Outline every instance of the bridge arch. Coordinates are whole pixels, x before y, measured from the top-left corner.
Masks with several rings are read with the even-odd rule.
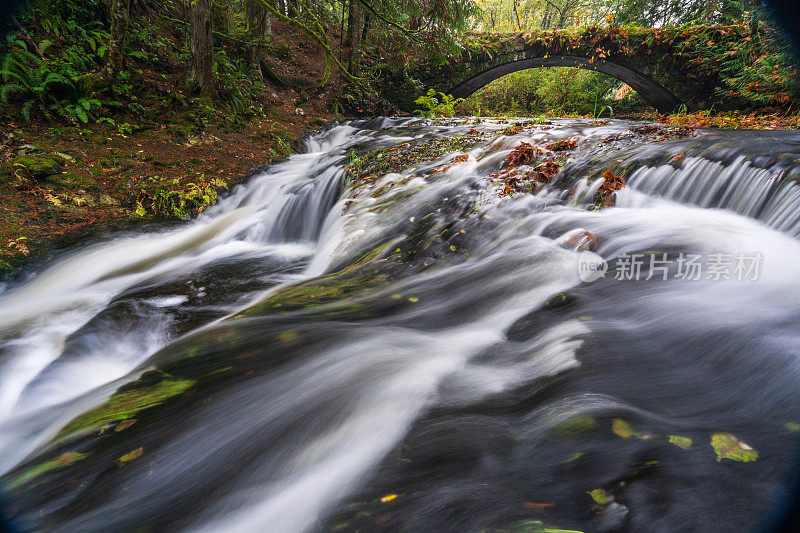
[[[508,62],[483,71],[452,87],[447,92],[458,98],[465,98],[484,86],[498,78],[517,71],[545,67],[575,67],[597,71],[611,76],[629,85],[646,101],[660,112],[665,114],[673,111],[683,104],[679,98],[650,77],[642,73],[609,61],[565,55],[557,55],[544,57],[529,58]]]

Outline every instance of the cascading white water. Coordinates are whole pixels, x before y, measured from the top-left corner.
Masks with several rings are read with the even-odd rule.
[[[198,220],[176,230],[117,239],[78,250],[23,283],[0,294],[0,432],[0,472],[22,458],[34,442],[27,431],[39,432],[59,419],[47,410],[120,378],[175,337],[170,330],[168,310],[186,304],[186,296],[141,302],[145,309],[140,324],[92,333],[89,342],[70,352],[69,339],[125,291],[157,279],[159,283],[182,282],[206,266],[241,256],[253,262],[269,258],[283,265],[277,271],[307,262],[314,252],[321,225],[337,195],[346,145],[353,142],[354,127],[343,124],[305,142],[305,151],[256,176],[202,215]],[[220,307],[222,315],[255,298],[256,294],[230,293]],[[204,287],[191,287],[191,291],[205,297]],[[110,392],[107,387],[99,389],[100,397]],[[297,274],[283,277],[287,280],[297,279]]]
[[[785,172],[756,168],[742,155],[729,164],[711,161],[701,157],[687,158],[678,169],[670,164],[657,167],[642,167],[633,172],[628,181],[629,186],[650,195],[662,196],[683,204],[695,205],[700,207],[728,209],[747,217],[760,220],[779,231],[795,236],[800,236],[800,187],[795,181],[785,180]]]
[[[384,120],[337,126],[307,141],[307,151],[251,180],[194,223],[178,230],[114,240],[80,251],[0,295],[0,325],[4,369],[0,377],[0,472],[11,472],[22,461],[78,449],[88,457],[45,480],[46,497],[26,488],[17,470],[7,479],[20,492],[24,518],[60,531],[147,528],[227,531],[406,530],[462,531],[500,528],[554,505],[554,514],[531,517],[573,527],[597,527],[580,504],[592,488],[605,487],[619,499],[609,523],[661,531],[680,529],[690,517],[718,516],[718,525],[750,524],[771,501],[770,487],[783,486],[791,450],[780,425],[800,417],[796,389],[800,332],[794,323],[800,304],[790,278],[800,265],[798,188],[773,171],[755,168],[743,156],[726,165],[694,156],[681,165],[636,169],[610,209],[585,210],[601,183],[569,174],[570,164],[628,123],[616,121],[604,126],[571,120],[479,142],[466,160],[448,167],[457,153],[348,188],[336,199],[349,151],[391,146],[478,129],[495,133],[502,124],[432,124],[424,121]],[[64,443],[52,437],[71,419],[104,401],[121,384],[152,368],[237,376],[192,392],[174,414]],[[749,281],[702,279],[646,279],[617,282],[612,271],[594,283],[581,283],[577,252],[558,237],[582,227],[592,232],[612,269],[628,254],[762,254],[759,278]],[[580,147],[552,187],[500,200],[487,178],[520,141],[540,143],[578,134]],[[370,250],[384,250],[366,263],[372,270],[349,285],[313,285],[298,309],[289,299],[266,311],[244,312],[292,282],[324,275],[331,265],[349,266]],[[760,452],[763,478],[752,479],[753,470],[721,471],[706,441],[714,431],[734,431]],[[670,478],[663,486],[629,475],[644,461],[657,460]],[[646,437],[621,439],[601,424],[619,416],[629,417]],[[588,437],[552,437],[559,424],[582,417],[592,423]],[[729,510],[720,483],[737,484],[749,504]],[[688,452],[661,438],[673,433],[692,436],[697,444]],[[117,458],[141,446],[143,457],[120,467]],[[179,310],[208,314],[190,321]],[[567,310],[551,306],[555,294]]]

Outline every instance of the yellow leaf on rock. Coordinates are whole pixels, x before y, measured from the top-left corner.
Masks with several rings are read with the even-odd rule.
[[[380,500],[382,503],[386,503],[391,501],[397,498],[399,496],[396,494],[390,494],[382,497]]]
[[[603,506],[608,504],[613,501],[613,497],[603,489],[599,488],[588,492],[588,493],[596,503]]]
[[[143,447],[140,447],[120,457],[116,462],[121,466],[128,462],[129,462],[138,458],[143,454]]]
[[[294,340],[298,337],[298,333],[294,331],[284,331],[277,335],[277,339],[282,342],[289,342]]]
[[[617,435],[624,438],[628,438],[636,434],[628,423],[621,419],[616,418],[612,422],[612,431]]]

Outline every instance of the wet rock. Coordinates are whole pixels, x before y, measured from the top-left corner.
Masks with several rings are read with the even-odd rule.
[[[76,174],[70,173],[63,173],[61,174],[51,175],[45,178],[44,181],[56,187],[72,190],[76,190],[83,189],[94,192],[99,192],[102,190],[94,179]]]
[[[562,247],[567,249],[579,251],[593,251],[597,249],[597,238],[592,233],[585,229],[579,228],[570,231],[561,236],[556,242]]]
[[[561,292],[548,298],[544,304],[543,309],[550,312],[561,312],[572,306],[577,300],[576,295],[566,292]]]
[[[22,169],[28,176],[37,180],[43,180],[48,177],[54,175],[59,174],[63,172],[64,162],[62,158],[48,155],[29,155],[15,158],[12,162],[13,166]]]
[[[116,199],[107,194],[101,194],[99,197],[99,204],[102,206],[121,206],[120,202]]]

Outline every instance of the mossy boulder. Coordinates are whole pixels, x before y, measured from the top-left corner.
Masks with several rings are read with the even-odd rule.
[[[22,167],[29,176],[37,180],[43,180],[50,176],[56,175],[62,173],[64,168],[64,159],[58,156],[46,155],[28,155],[15,158],[12,162],[13,167]]]
[[[101,189],[96,181],[92,178],[72,173],[63,173],[50,175],[44,178],[45,182],[55,187],[72,190],[84,189],[88,191],[96,192],[100,192]]]
[[[75,434],[83,434],[94,431],[108,424],[115,424],[132,418],[142,411],[161,404],[167,400],[180,395],[188,389],[195,385],[196,381],[175,379],[169,376],[156,371],[152,371],[144,374],[139,380],[122,387],[105,402],[93,409],[75,418],[62,428],[56,438],[61,438]]]

